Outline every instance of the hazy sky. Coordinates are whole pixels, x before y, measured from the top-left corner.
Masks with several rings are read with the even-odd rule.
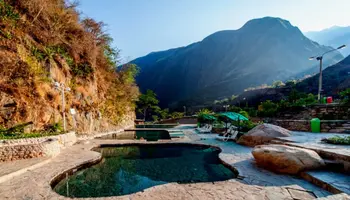
[[[294,26],[298,26],[303,32],[324,29],[335,25],[342,26],[350,26],[350,0],[99,0],[81,0],[79,8],[85,15],[104,22],[108,25],[107,29],[114,39],[115,46],[122,50],[121,55],[124,61],[143,56],[153,51],[165,50],[171,48],[187,45],[201,40],[205,37],[219,30],[232,30],[240,28],[244,23],[251,19],[267,16],[281,17],[290,21]]]

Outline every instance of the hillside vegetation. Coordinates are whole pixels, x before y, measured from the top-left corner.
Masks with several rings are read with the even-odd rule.
[[[0,125],[10,127],[16,124],[30,121],[34,123],[34,129],[41,129],[50,124],[61,121],[62,115],[61,111],[62,107],[60,92],[53,87],[53,82],[57,81],[71,88],[71,91],[66,93],[66,111],[68,118],[69,127],[73,127],[72,116],[68,115],[70,108],[75,108],[77,112],[77,127],[80,132],[87,132],[109,130],[132,121],[134,117],[134,102],[138,95],[138,89],[134,82],[134,77],[138,71],[134,65],[127,65],[120,69],[116,69],[118,58],[118,51],[111,47],[112,38],[104,32],[104,24],[89,18],[81,18],[74,5],[61,0],[23,0],[18,1],[8,0],[0,0]]]

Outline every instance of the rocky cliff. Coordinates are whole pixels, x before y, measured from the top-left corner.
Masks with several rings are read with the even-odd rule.
[[[58,82],[71,89],[65,93],[65,111],[69,129],[74,129],[76,120],[76,128],[78,132],[87,133],[112,130],[119,126],[123,126],[133,123],[134,115],[134,101],[138,95],[138,89],[134,82],[135,69],[133,65],[126,66],[116,71],[118,52],[110,46],[112,39],[103,30],[104,24],[89,18],[82,18],[75,9],[75,5],[69,3],[62,0],[30,0],[22,1],[0,0],[0,126],[10,127],[16,124],[26,122],[33,122],[32,129],[36,130],[45,128],[45,126],[62,121],[62,98],[61,93],[53,83]],[[71,108],[76,109],[75,121],[70,113]]]

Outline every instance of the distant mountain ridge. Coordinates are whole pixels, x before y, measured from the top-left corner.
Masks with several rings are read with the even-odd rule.
[[[323,45],[331,46],[335,48],[344,44],[345,44],[350,47],[350,26],[344,27],[337,26],[333,26],[333,27],[319,31],[317,31],[305,32],[305,36]],[[345,49],[340,52],[345,56],[346,56],[350,55],[350,49],[349,47]]]
[[[154,52],[131,61],[140,67],[140,74],[137,78],[137,82],[143,92],[147,89],[153,89],[158,95],[161,105],[174,107],[186,104],[193,104],[200,103],[241,93],[246,88],[263,84],[270,84],[276,80],[283,80],[287,79],[293,75],[316,66],[317,63],[308,61],[308,57],[319,54],[332,48],[323,46],[306,38],[298,28],[290,24],[290,22],[279,18],[267,17],[259,19],[254,19],[249,21],[241,28],[237,30],[227,30],[217,32],[205,38],[201,41],[185,47],[171,49],[166,51]],[[335,51],[324,60],[325,64],[333,64],[343,59],[342,55]]]
[[[325,95],[329,95],[333,96],[338,94],[341,91],[347,88],[350,88],[350,55],[343,60],[336,64],[327,68],[327,69],[323,70],[322,77],[323,78],[322,85],[323,94]],[[304,92],[316,94],[318,91],[318,85],[319,73],[307,79],[306,79],[301,82],[297,84],[297,89]]]
[[[323,70],[322,96],[329,96],[338,97],[339,93],[340,92],[350,87],[350,55],[346,58],[338,63]],[[237,105],[242,102],[247,103],[250,105],[258,105],[266,100],[279,101],[283,99],[287,99],[289,95],[293,88],[291,87],[283,87],[279,88],[269,88],[253,90],[244,92],[233,101],[230,103]],[[315,75],[300,82],[295,85],[295,88],[300,92],[318,94],[318,84],[319,74],[315,74]]]

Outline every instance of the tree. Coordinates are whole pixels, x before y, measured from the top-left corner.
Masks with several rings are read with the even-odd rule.
[[[268,100],[264,102],[263,102],[260,104],[261,110],[259,110],[258,115],[262,117],[272,117],[276,114],[278,106],[277,108],[277,105],[275,103],[269,100]]]
[[[174,112],[170,114],[170,118],[173,119],[182,118],[184,115],[184,113],[180,112]]]
[[[135,77],[138,75],[139,71],[139,67],[137,65],[133,64],[124,64],[126,65],[122,65],[119,69],[119,71],[121,75],[121,77],[124,83],[130,84],[135,83]]]
[[[214,113],[210,110],[206,108],[202,109],[200,109],[200,111],[195,114],[199,115],[210,114],[212,114]]]
[[[285,84],[285,86],[290,87],[291,87],[295,86],[297,81],[295,80],[288,80]]]
[[[341,92],[340,93],[340,98],[341,96],[342,103],[347,104],[349,104],[350,102],[350,88],[349,88]]]
[[[162,109],[158,111],[158,113],[161,119],[167,119],[169,116],[169,110],[167,107],[166,109]]]
[[[231,97],[231,101],[235,100],[238,96],[236,95],[232,95]]]
[[[160,109],[158,105],[159,101],[156,97],[156,94],[151,90],[147,90],[145,94],[141,94],[138,101],[137,102],[137,112],[143,115],[144,120],[146,119],[147,113],[150,110],[159,111]]]
[[[285,85],[282,81],[278,80],[278,81],[273,82],[272,86],[275,88],[277,88],[281,87]]]

